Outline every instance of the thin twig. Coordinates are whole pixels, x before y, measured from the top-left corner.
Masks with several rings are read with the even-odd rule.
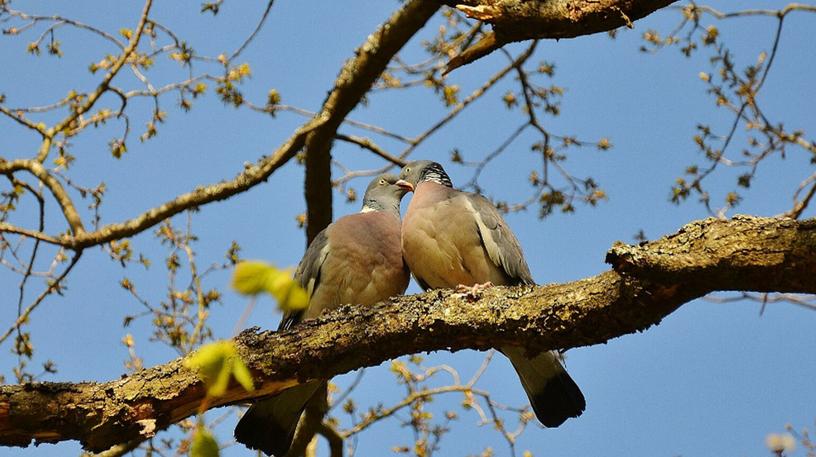
[[[269,0],[266,7],[259,20],[255,28],[247,38],[243,42],[230,56],[228,60],[231,61],[238,57],[248,46],[252,42],[256,36],[260,31],[265,23],[268,16],[274,3],[274,0]]]
[[[100,97],[107,91],[112,80],[118,73],[127,61],[130,56],[136,49],[140,41],[147,23],[149,12],[151,8],[153,0],[146,0],[139,19],[136,29],[132,34],[129,43],[117,60],[113,64],[95,91],[89,94],[84,104],[78,107],[69,115],[49,130],[49,138],[60,132],[72,123],[80,116],[92,108]],[[40,151],[36,159],[40,163],[44,162],[47,157],[50,148]]]
[[[68,266],[66,268],[59,276],[49,283],[48,287],[35,299],[33,303],[28,306],[9,329],[0,337],[0,345],[14,332],[14,330],[28,320],[32,312],[41,304],[44,299],[54,291],[61,287],[61,283],[78,262],[82,254],[83,250],[77,250]]]
[[[357,145],[364,149],[366,149],[397,166],[404,167],[407,163],[407,161],[401,158],[395,156],[389,153],[380,147],[369,138],[360,137],[352,135],[347,135],[339,133],[335,135],[336,139]]]
[[[785,215],[794,219],[798,219],[809,205],[816,192],[816,172],[802,182],[794,195],[794,207],[787,213]],[[801,201],[798,198],[802,190],[806,188],[809,184],[811,186]]]

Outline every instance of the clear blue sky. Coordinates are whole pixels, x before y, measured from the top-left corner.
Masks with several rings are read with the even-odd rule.
[[[798,428],[814,425],[816,313],[787,304],[769,305],[761,317],[756,302],[718,304],[695,300],[645,332],[568,352],[568,369],[588,398],[585,415],[551,431],[531,426],[516,447],[539,456],[770,456],[763,443],[767,433],[782,431],[787,422]],[[520,239],[537,282],[566,282],[602,272],[604,253],[616,239],[629,242],[641,228],[650,239],[673,232],[687,222],[708,216],[703,207],[692,201],[677,207],[668,202],[671,184],[686,166],[702,159],[692,141],[696,123],[707,123],[724,133],[732,118],[716,108],[697,73],[711,70],[706,52],[687,59],[674,48],[650,56],[639,52],[641,33],[651,27],[667,33],[679,19],[678,11],[664,11],[636,23],[634,31],[622,31],[615,41],[603,35],[540,43],[535,59],[556,63],[555,83],[566,88],[561,117],[544,120],[550,130],[587,139],[611,138],[612,151],[572,150],[566,165],[575,175],[595,177],[610,197],[596,208],[579,207],[574,215],[556,214],[540,222],[531,210],[506,217]],[[86,186],[105,180],[109,190],[102,214],[107,223],[128,218],[196,186],[232,177],[246,163],[274,150],[304,119],[283,112],[273,119],[250,111],[223,106],[210,91],[187,115],[176,110],[174,94],[162,101],[169,117],[156,138],[144,144],[132,141],[123,160],[112,159],[105,145],[120,130],[116,122],[77,138],[72,149],[78,160],[72,175]],[[124,269],[97,249],[87,252],[72,276],[65,297],[48,300],[33,317],[32,334],[39,360],[54,358],[60,370],[50,381],[109,380],[121,375],[127,353],[120,341],[126,331],[132,332],[147,366],[174,358],[169,350],[150,344],[146,319],[124,331],[120,320],[140,307],[117,283],[127,275],[151,301],[161,299],[166,283],[161,249],[150,232],[135,237],[132,243],[156,265],[147,271],[134,264]],[[279,89],[285,103],[317,110],[343,62],[398,2],[278,2],[262,32],[241,60],[252,64],[252,78],[243,88],[246,98],[262,104],[270,87]],[[303,254],[304,236],[293,217],[303,211],[302,168],[292,162],[262,185],[229,201],[207,205],[194,219],[200,265],[220,261],[231,240],[239,241],[244,256],[294,266]],[[89,90],[98,78],[87,71],[88,64],[113,51],[86,34],[67,30],[59,34],[65,58],[30,57],[24,47],[38,32],[19,38],[0,37],[0,88],[10,106],[46,104],[74,89]],[[779,54],[762,96],[768,115],[794,128],[812,129],[816,56],[811,45],[813,17],[802,14],[787,19]],[[412,157],[447,161],[451,150],[458,147],[470,160],[491,152],[522,119],[504,109],[501,97],[513,82],[506,81],[421,146]],[[197,4],[157,3],[154,14],[203,53],[216,54],[236,48],[265,6],[226,2],[217,18],[197,13]],[[446,110],[426,89],[374,95],[350,117],[411,135],[421,132]],[[775,215],[790,209],[792,191],[813,169],[804,153],[796,149],[784,160],[772,159],[762,168],[737,213]],[[12,7],[43,14],[60,13],[115,32],[124,25],[132,27],[141,3],[119,2],[116,10],[101,3],[18,1]],[[536,162],[528,148],[533,136],[522,138],[481,179],[490,196],[508,201],[527,197],[526,175]],[[716,23],[740,66],[754,62],[758,52],[770,48],[775,20],[759,18]],[[477,415],[460,411],[460,419],[437,455],[475,455],[491,442],[498,456],[507,454],[506,446],[488,426],[476,429]],[[228,273],[211,275],[207,285],[225,289],[224,301],[211,311],[217,337],[229,337],[246,301],[226,290]],[[522,404],[524,395],[506,360],[495,360],[480,384],[504,403]],[[392,383],[386,366],[368,369],[356,398],[362,404],[391,403],[403,390]],[[410,443],[410,431],[390,423],[361,436],[357,456],[386,455],[392,446]],[[0,157],[33,155],[37,139],[6,118],[0,118]],[[505,59],[498,53],[448,76],[466,94],[482,83]],[[17,277],[2,269],[0,285],[7,293],[0,308],[2,328],[15,317]],[[337,142],[332,155],[347,165],[370,168],[382,162],[357,148]],[[427,363],[448,362],[467,376],[480,364],[482,353],[432,354]],[[0,455],[77,455],[77,442],[20,449],[0,448]],[[271,300],[261,300],[247,324],[275,328],[279,316]],[[183,76],[176,62],[160,61],[152,76],[166,83]],[[725,171],[711,180],[719,203],[740,172]],[[142,132],[147,101],[134,103],[134,139]],[[15,362],[7,346],[0,348],[0,369],[8,378]],[[448,165],[454,184],[469,181],[472,170]],[[335,196],[335,217],[358,210]],[[750,1],[743,6],[782,7],[785,1]],[[218,428],[219,438],[230,439],[233,419]],[[420,58],[415,39],[403,55],[409,60]],[[223,453],[230,456],[253,455],[238,445]],[[454,396],[434,406],[453,408],[462,398]],[[399,153],[399,144],[376,138],[385,149]],[[423,31],[425,38],[438,27],[438,18]],[[22,208],[19,221],[30,219],[32,208]],[[734,8],[734,2],[718,1],[716,7]],[[122,74],[124,85],[133,86],[132,76]],[[352,183],[360,192],[367,183],[360,179]]]

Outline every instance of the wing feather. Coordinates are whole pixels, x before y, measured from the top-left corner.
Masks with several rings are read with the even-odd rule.
[[[315,238],[309,246],[306,252],[297,267],[294,278],[306,291],[309,298],[311,298],[319,287],[321,275],[321,269],[329,253],[329,242],[326,230],[324,229]],[[285,313],[277,330],[285,330],[290,328],[301,320],[307,309],[296,311],[290,311]]]
[[[510,284],[534,284],[529,268],[526,262],[519,242],[493,204],[483,196],[473,193],[463,193],[474,215],[482,243],[491,261],[508,276]]]

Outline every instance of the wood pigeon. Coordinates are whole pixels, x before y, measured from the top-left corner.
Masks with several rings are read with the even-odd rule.
[[[414,193],[403,220],[402,229],[402,243],[403,255],[415,279],[423,289],[450,288],[461,286],[534,284],[532,277],[518,241],[493,204],[483,196],[454,189],[451,180],[439,163],[428,161],[414,161],[402,168],[398,185]],[[545,351],[531,358],[520,347],[503,347],[499,350],[510,359],[539,421],[546,427],[557,427],[569,418],[578,416],[585,410],[585,399],[579,388],[562,366],[557,352]]]
[[[372,181],[366,190],[361,212],[340,218],[318,234],[309,246],[295,273],[295,280],[308,292],[309,304],[305,310],[285,313],[278,330],[287,330],[303,320],[317,317],[325,310],[334,309],[343,304],[370,305],[404,293],[409,283],[409,271],[403,259],[400,243],[400,201],[407,191],[395,184],[399,178],[391,174],[382,174]],[[324,400],[326,381],[314,380],[291,388],[273,397],[259,401],[250,407],[238,423],[234,432],[236,440],[253,449],[259,449],[269,455],[283,457],[289,452],[301,414],[311,398],[322,393]]]

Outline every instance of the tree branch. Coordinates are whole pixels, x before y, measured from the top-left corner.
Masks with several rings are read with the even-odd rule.
[[[552,39],[571,38],[615,29],[621,26],[632,27],[632,22],[672,3],[677,0],[449,0],[445,3],[462,11],[470,17],[493,24],[493,31],[486,33],[484,37],[448,62],[446,72],[463,65],[470,63],[511,42],[533,39],[548,38]]]
[[[0,226],[1,231],[28,235],[46,242],[77,250],[106,243],[112,240],[133,236],[182,211],[236,195],[262,182],[304,148],[317,151],[307,155],[307,199],[314,201],[309,210],[310,235],[314,235],[330,221],[331,211],[316,203],[331,200],[329,175],[327,167],[330,162],[329,148],[339,125],[369,89],[390,59],[440,5],[431,0],[415,0],[394,14],[380,31],[374,34],[358,50],[358,55],[344,66],[321,112],[301,127],[271,155],[264,157],[231,180],[197,188],[126,221],[110,224],[91,232],[77,233],[76,229],[82,229],[80,218],[65,201],[60,201],[75,234],[55,236],[8,224]],[[644,16],[669,4],[673,0],[546,0],[514,0],[498,2],[494,0],[466,0],[459,6],[470,14],[495,25],[492,39],[496,48],[508,42],[534,38],[559,38],[583,35],[614,28]],[[98,87],[76,113],[81,114],[89,109],[102,93],[107,90],[114,76],[137,46],[151,3],[147,1],[134,34],[124,51]],[[76,112],[47,133],[37,160],[47,155],[50,149],[51,137],[75,119]],[[447,118],[416,139],[399,157],[404,158],[413,148],[468,103],[469,99],[459,104]],[[451,61],[465,59],[457,65],[470,62],[466,51]],[[446,1],[452,6],[458,2]]]
[[[394,165],[401,167],[404,167],[408,162],[404,159],[397,157],[380,147],[369,138],[352,135],[348,135],[337,133],[336,139],[359,146],[359,147],[370,151]]]
[[[441,7],[438,3],[426,0],[412,0],[396,12],[356,50],[356,57],[347,61],[343,67],[317,118],[326,120],[321,127],[310,133],[306,140],[306,168],[305,191],[307,203],[307,237],[309,242],[332,221],[331,159],[330,150],[337,130],[345,118],[366,94],[394,56],[407,42],[433,15]]]
[[[212,202],[225,199],[242,192],[268,179],[271,174],[286,163],[303,147],[307,134],[323,124],[323,119],[315,118],[298,128],[291,137],[278,148],[272,155],[263,157],[255,164],[247,167],[232,180],[206,186],[199,186],[195,190],[181,195],[161,205],[146,211],[138,216],[120,223],[109,224],[91,232],[85,232],[74,236],[64,235],[57,237],[6,224],[0,225],[0,230],[28,235],[46,242],[77,250],[106,243],[113,240],[129,237],[141,232],[180,212]],[[0,172],[15,171],[6,169],[12,167],[13,162],[0,162],[5,168],[0,169]]]
[[[247,330],[236,338],[237,348],[254,375],[257,389],[250,393],[233,384],[224,396],[209,403],[212,408],[273,394],[309,379],[326,378],[406,354],[437,350],[486,349],[497,346],[522,344],[531,352],[596,344],[655,325],[682,304],[716,290],[816,293],[816,219],[798,221],[791,219],[738,216],[730,220],[710,219],[690,223],[673,235],[635,247],[618,243],[606,255],[614,269],[596,276],[565,284],[490,288],[473,301],[444,289],[411,296],[402,296],[369,308],[348,306],[284,332]],[[197,375],[184,367],[179,359],[106,383],[36,383],[0,387],[0,445],[15,446],[78,439],[87,450],[102,451],[118,443],[148,436],[195,413],[206,393]]]
[[[482,97],[499,82],[503,80],[517,65],[521,65],[531,57],[538,42],[533,42],[510,63],[499,70],[490,77],[479,87],[475,89],[466,97],[454,106],[440,119],[435,122],[427,129],[412,138],[396,138],[408,145],[394,158],[404,160],[428,138],[454,119],[468,106]],[[351,171],[335,180],[335,184],[342,184],[353,178],[364,176],[373,176],[387,171],[394,166],[390,164],[378,169]]]
[[[55,125],[48,133],[48,140],[68,127],[78,118],[83,114],[92,109],[96,102],[109,88],[111,82],[128,60],[138,46],[141,39],[148,20],[149,13],[152,6],[153,0],[146,0],[137,25],[135,30],[132,34],[127,46],[110,68],[97,88],[92,92],[88,94],[86,101],[64,119]],[[41,163],[46,159],[50,147],[42,147],[36,160]]]
[[[5,174],[10,176],[17,171],[24,170],[30,173],[45,185],[58,203],[71,230],[74,235],[83,235],[85,231],[82,221],[70,197],[64,188],[59,182],[40,162],[33,160],[19,159],[7,161],[0,156],[0,174]],[[31,231],[31,234],[38,234],[34,237],[43,241],[50,242],[47,238],[53,238],[46,235],[39,231]],[[10,230],[18,233],[26,230],[14,228],[14,230]]]
[[[127,221],[107,225],[93,232],[74,233],[74,235],[53,236],[8,224],[0,224],[0,231],[25,234],[46,242],[77,250],[137,234],[182,211],[233,196],[261,183],[303,149],[307,149],[307,171],[306,188],[309,205],[309,240],[331,221],[330,145],[339,125],[367,92],[393,56],[440,7],[438,3],[427,0],[413,0],[398,11],[358,49],[356,57],[348,61],[341,71],[321,111],[301,127],[271,155],[261,158],[255,165],[247,167],[232,180],[197,188]],[[72,207],[59,200],[73,229],[81,228],[81,221],[75,211],[69,212]],[[25,169],[34,172],[31,166],[21,167],[16,162],[0,162],[0,173]],[[99,89],[110,83],[107,78]]]
[[[330,457],[343,457],[343,437],[330,425],[322,421],[318,428],[318,433],[326,438],[328,442],[330,451]]]

